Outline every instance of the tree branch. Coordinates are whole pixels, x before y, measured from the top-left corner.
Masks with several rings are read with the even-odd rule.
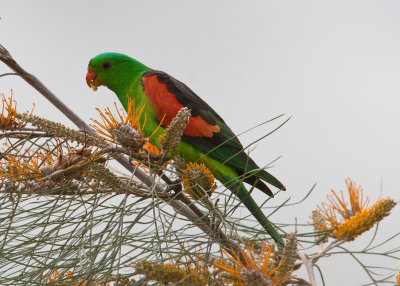
[[[310,285],[314,286],[318,286],[317,285],[314,272],[313,269],[313,264],[312,259],[307,258],[307,256],[303,253],[301,251],[297,251],[297,254],[303,262],[306,268],[310,282]]]

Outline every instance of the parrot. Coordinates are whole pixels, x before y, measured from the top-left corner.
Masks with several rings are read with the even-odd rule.
[[[133,99],[136,108],[143,108],[144,116],[141,116],[144,136],[149,136],[152,144],[159,147],[158,137],[163,134],[165,130],[180,110],[185,107],[191,111],[188,123],[185,128],[180,142],[173,154],[169,154],[169,159],[174,155],[180,155],[186,163],[192,162],[204,164],[221,183],[228,189],[243,203],[253,216],[267,232],[280,246],[284,246],[284,241],[271,222],[266,217],[243,183],[246,183],[260,190],[273,198],[273,193],[266,183],[271,185],[281,190],[286,190],[283,184],[272,175],[257,165],[246,153],[238,138],[219,115],[203,100],[185,84],[164,72],[155,70],[124,54],[107,52],[97,55],[89,61],[86,77],[87,85],[95,90],[100,86],[105,86],[115,93],[125,110],[128,110],[128,98]]]

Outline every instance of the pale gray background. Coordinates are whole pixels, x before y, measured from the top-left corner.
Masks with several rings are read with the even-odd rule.
[[[307,222],[312,209],[323,199],[330,189],[345,189],[344,179],[349,176],[364,187],[365,192],[373,201],[380,195],[399,198],[398,176],[400,155],[399,147],[400,61],[400,1],[196,1],[100,1],[0,1],[0,41],[25,68],[37,76],[68,105],[87,121],[96,114],[94,107],[111,106],[116,99],[105,87],[94,93],[86,86],[85,77],[87,64],[90,58],[101,52],[114,51],[125,53],[154,68],[166,71],[190,86],[221,115],[235,132],[239,132],[282,113],[293,116],[289,123],[274,134],[258,144],[252,155],[261,166],[282,155],[271,172],[284,182],[288,190],[273,201],[278,203],[289,196],[294,200],[300,199],[315,182],[317,187],[310,198],[298,208],[287,209],[274,215],[272,220],[282,222]],[[48,116],[65,123],[71,124],[25,83],[16,77],[0,78],[0,92],[9,95],[11,87],[21,110],[26,110],[35,101],[37,114]],[[356,285],[368,281],[365,274],[349,257],[335,257],[320,262],[327,285]],[[398,231],[399,207],[381,224],[379,237],[383,239]],[[277,124],[261,128],[241,138],[245,145],[270,130]],[[355,247],[364,245],[370,234],[365,234],[361,239],[353,243]],[[9,70],[0,65],[0,74]]]

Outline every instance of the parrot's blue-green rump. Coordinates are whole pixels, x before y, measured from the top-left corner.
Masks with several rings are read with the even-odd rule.
[[[252,198],[242,182],[245,182],[256,187],[268,195],[273,196],[272,192],[264,182],[268,183],[282,190],[286,189],[276,178],[264,170],[259,168],[256,164],[243,150],[243,146],[221,117],[205,102],[183,83],[163,72],[154,70],[125,55],[117,53],[103,53],[91,59],[89,63],[86,79],[89,86],[98,86],[103,85],[115,92],[125,109],[127,109],[128,97],[134,99],[134,103],[137,108],[144,106],[144,112],[146,120],[143,133],[146,137],[156,132],[150,139],[154,145],[159,146],[158,138],[183,106],[191,110],[191,114],[188,124],[184,130],[182,138],[175,152],[183,157],[186,162],[193,162],[204,163],[217,179],[236,195],[244,204],[263,227],[280,245],[284,244],[281,237]]]

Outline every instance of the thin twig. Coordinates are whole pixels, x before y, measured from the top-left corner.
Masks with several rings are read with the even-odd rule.
[[[12,131],[8,131],[0,132],[0,139],[4,138],[5,137],[22,139],[26,139],[27,137],[31,138],[42,137],[52,137],[52,135],[44,132],[36,131],[37,132],[30,131],[18,130],[14,130]]]
[[[346,241],[335,241],[331,243],[330,243],[327,247],[321,250],[321,251],[311,258],[312,263],[314,264],[322,257],[326,255],[328,251],[338,246],[339,246],[345,242]]]

